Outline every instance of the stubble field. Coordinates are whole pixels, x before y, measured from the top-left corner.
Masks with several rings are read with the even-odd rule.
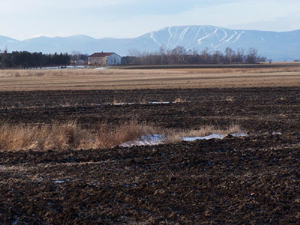
[[[226,88],[230,87],[234,88],[239,87],[273,87],[296,86],[300,85],[300,63],[289,63],[291,64],[257,65],[237,65],[231,66],[225,65],[217,67],[210,65],[197,67],[193,66],[170,66],[163,69],[159,67],[128,67],[116,69],[68,69],[46,70],[0,70],[0,91],[11,91],[56,90],[107,90],[158,89],[180,88],[184,89],[189,88]]]
[[[133,70],[126,70],[85,71],[85,75],[74,75],[81,79],[65,77],[66,81],[59,79],[53,79],[53,75],[33,76],[21,75],[21,70],[16,78],[9,74],[13,71],[2,71],[0,99],[0,121],[14,125],[21,124],[51,124],[55,121],[61,122],[74,120],[83,127],[87,128],[96,123],[104,122],[114,127],[132,120],[167,129],[179,129],[192,130],[207,126],[215,126],[223,130],[234,124],[239,125],[243,131],[248,132],[248,137],[233,137],[229,135],[221,140],[215,139],[163,144],[155,146],[115,147],[111,149],[55,150],[40,151],[32,150],[8,151],[4,148],[0,152],[0,221],[9,224],[63,224],[90,224],[94,223],[113,224],[298,224],[300,217],[299,172],[300,142],[299,135],[300,117],[300,73],[297,67],[280,67],[267,70],[263,68],[241,69],[201,69]],[[78,84],[86,76],[96,76],[84,88]],[[55,70],[50,73],[61,73]],[[91,75],[87,73],[102,73]]]

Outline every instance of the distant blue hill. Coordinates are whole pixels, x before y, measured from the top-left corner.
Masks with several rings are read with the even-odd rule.
[[[287,61],[300,60],[300,30],[285,32],[254,31],[248,30],[235,30],[203,25],[204,26],[180,26],[168,27],[148,33],[136,38],[118,39],[111,38],[97,39],[87,36],[81,35],[66,37],[54,37],[56,38],[41,37],[29,39],[23,41],[19,41],[8,37],[0,36],[0,50],[6,48],[10,51],[34,51],[46,53],[63,52],[73,53],[71,51],[78,51],[90,54],[99,51],[104,51],[115,52],[123,56],[127,55],[131,52],[151,52],[158,51],[162,45],[165,49],[170,49],[180,45],[188,49],[194,49],[200,52],[207,47],[211,51],[224,51],[228,46],[234,50],[243,49],[246,51],[250,48],[256,48],[261,55],[271,58],[275,61]]]

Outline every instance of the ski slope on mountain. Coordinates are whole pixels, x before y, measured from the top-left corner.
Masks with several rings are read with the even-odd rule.
[[[109,38],[97,39],[83,35],[79,35],[67,37],[57,37],[53,38],[45,37],[41,37],[29,39],[23,41],[19,41],[8,37],[0,36],[0,49],[7,49],[10,51],[34,51],[46,53],[63,52],[73,53],[71,51],[78,51],[90,54],[99,51],[112,51],[124,56],[132,52],[138,52],[143,53],[148,52],[157,52],[160,48],[171,49],[177,46],[182,46],[189,50],[196,50],[200,52],[206,48],[210,51],[224,51],[228,46],[234,50],[243,49],[246,51],[250,48],[254,48],[258,50],[260,54],[276,61],[291,61],[300,59],[300,30],[285,32],[254,31],[250,30],[235,30],[212,26],[204,25],[198,26],[175,26],[163,28],[159,30],[147,33],[139,37],[122,39]]]

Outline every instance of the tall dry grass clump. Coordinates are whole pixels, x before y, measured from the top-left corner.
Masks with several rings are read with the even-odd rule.
[[[212,134],[220,134],[241,133],[242,131],[238,125],[233,125],[226,129],[219,129],[213,126],[206,126],[196,130],[178,130],[162,129],[145,124],[141,124],[135,121],[131,121],[114,127],[106,123],[99,124],[87,129],[82,127],[74,121],[62,123],[56,122],[49,124],[11,124],[5,123],[0,126],[0,150],[5,151],[34,150],[40,151],[55,150],[59,151],[73,149],[73,150],[86,149],[101,149],[114,147],[130,141],[138,140],[141,136],[146,135],[161,134],[164,136],[167,143],[173,143],[182,141],[184,137],[200,137]]]
[[[155,133],[155,128],[144,124],[139,124],[133,120],[129,122],[113,128],[105,123],[97,125],[90,129],[85,129],[83,128],[75,122],[69,122],[63,123],[55,122],[51,124],[34,125],[26,124],[19,124],[15,125],[7,123],[0,125],[0,150],[14,151],[23,150],[37,150],[41,151],[46,150],[58,150],[79,149],[102,148],[110,148],[128,141],[136,139],[142,135]]]
[[[56,122],[52,124],[34,125],[17,124],[19,125],[4,124],[0,126],[0,149],[5,150],[9,150],[13,151],[20,150],[27,150],[31,149],[36,150],[57,150],[76,149],[80,147],[83,143],[82,141],[88,137],[88,132],[79,128],[75,122],[65,123],[60,123]]]
[[[94,138],[94,143],[91,148],[110,148],[121,144],[130,141],[140,138],[142,135],[151,134],[157,133],[159,130],[158,128],[148,125],[144,124],[140,124],[135,121],[131,121],[124,124],[120,125],[115,128],[112,128],[107,124],[106,123],[98,125],[96,131]]]

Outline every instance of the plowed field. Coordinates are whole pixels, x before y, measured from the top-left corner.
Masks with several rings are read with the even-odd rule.
[[[221,140],[212,140],[127,148],[100,149],[38,152],[28,151],[8,152],[4,150],[0,151],[0,221],[4,224],[299,224],[300,218],[300,133],[300,87],[272,88],[194,89],[181,89],[61,91],[0,92],[0,121],[11,123],[50,123],[54,121],[76,120],[81,124],[86,126],[103,121],[113,124],[118,124],[133,119],[167,128],[195,129],[205,125],[213,125],[224,128],[232,124],[239,124],[250,136],[237,138],[229,136]]]

